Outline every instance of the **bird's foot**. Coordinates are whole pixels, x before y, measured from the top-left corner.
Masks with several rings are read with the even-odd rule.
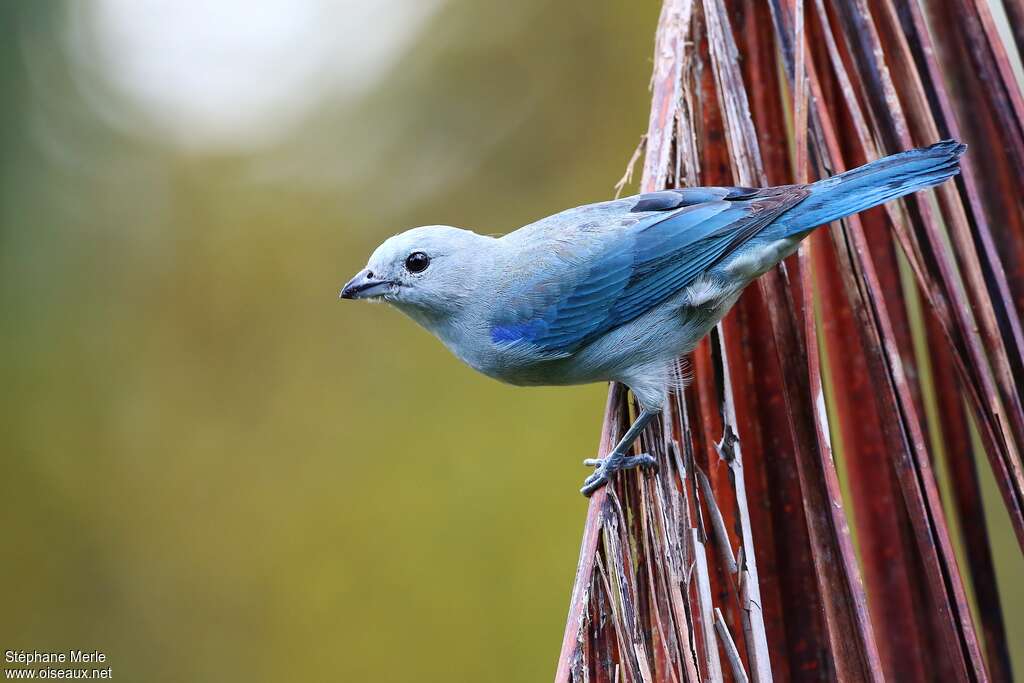
[[[630,469],[640,466],[656,466],[656,461],[654,457],[646,453],[633,456],[625,456],[620,453],[612,452],[607,458],[594,458],[583,460],[584,465],[596,468],[594,473],[585,480],[581,492],[584,496],[589,497],[600,488],[608,483],[611,475],[620,470]]]

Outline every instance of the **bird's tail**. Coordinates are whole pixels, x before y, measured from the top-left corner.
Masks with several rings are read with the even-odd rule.
[[[785,225],[787,234],[796,234],[937,184],[959,173],[959,159],[967,146],[955,140],[944,140],[925,148],[914,149],[889,156],[812,184],[809,188],[811,192],[806,199],[788,211],[788,215],[776,222]]]

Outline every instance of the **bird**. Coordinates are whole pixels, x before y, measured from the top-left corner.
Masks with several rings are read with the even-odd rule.
[[[575,207],[537,221],[499,237],[449,226],[433,225],[413,228],[387,239],[370,256],[366,266],[340,290],[340,299],[386,301],[437,337],[457,358],[481,373],[511,385],[570,385],[615,381],[627,386],[639,404],[639,414],[606,457],[583,460],[594,469],[580,491],[589,497],[620,470],[656,464],[651,454],[629,455],[634,442],[662,409],[670,388],[680,381],[675,360],[689,352],[731,308],[747,285],[795,251],[801,241],[817,227],[926,188],[933,187],[956,175],[966,146],[955,140],[944,140],[930,146],[900,152],[816,182],[759,188],[718,186],[671,189]]]

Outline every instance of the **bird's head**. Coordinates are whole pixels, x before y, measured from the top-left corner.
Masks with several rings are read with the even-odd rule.
[[[446,226],[426,226],[411,229],[388,239],[377,248],[370,257],[366,267],[348,282],[340,291],[340,299],[382,300],[391,303],[421,321],[423,316],[436,317],[448,314],[462,307],[474,291],[481,258],[485,255],[488,243],[494,240],[463,229]]]

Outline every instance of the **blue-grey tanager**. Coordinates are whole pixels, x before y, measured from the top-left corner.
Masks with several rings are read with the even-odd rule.
[[[344,299],[381,299],[398,308],[435,335],[462,361],[484,374],[515,385],[565,385],[617,380],[630,388],[642,408],[638,417],[607,458],[584,461],[596,469],[581,489],[586,496],[600,488],[616,470],[654,462],[650,455],[627,456],[630,446],[662,407],[674,378],[674,359],[688,352],[726,314],[746,285],[790,254],[813,228],[939,183],[957,174],[964,145],[951,140],[897,154],[812,184],[764,188],[706,187],[669,190],[572,208],[496,238],[449,226],[420,226],[390,238],[373,252],[366,267],[340,290]]]

